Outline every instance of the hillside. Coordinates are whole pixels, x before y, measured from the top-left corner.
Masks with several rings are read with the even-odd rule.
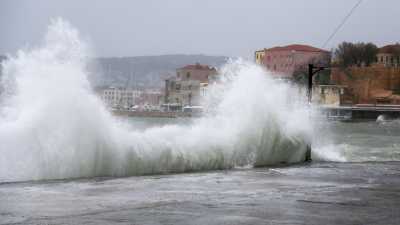
[[[144,88],[159,88],[163,86],[164,79],[175,74],[176,68],[182,67],[188,64],[193,64],[197,63],[206,64],[211,66],[218,67],[224,64],[228,58],[223,56],[190,55],[162,55],[160,56],[148,56],[109,58],[96,58],[90,65],[90,69],[91,73],[90,80],[93,86],[112,86]]]

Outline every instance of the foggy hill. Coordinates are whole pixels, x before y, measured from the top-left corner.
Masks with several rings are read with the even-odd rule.
[[[198,63],[218,67],[225,63],[228,58],[224,56],[189,55],[163,55],[159,56],[148,56],[124,57],[96,58],[90,66],[91,75],[90,80],[94,86],[110,86],[146,88],[158,88],[163,86],[165,78],[175,75],[176,68],[182,67],[188,64],[193,64]]]

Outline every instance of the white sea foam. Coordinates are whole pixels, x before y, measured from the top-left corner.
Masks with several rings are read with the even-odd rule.
[[[221,169],[246,165],[261,166],[304,161],[307,146],[310,142],[313,128],[308,111],[303,101],[296,99],[296,90],[284,83],[273,80],[268,73],[258,66],[242,60],[227,63],[220,71],[221,82],[212,86],[209,99],[205,100],[208,106],[209,115],[198,119],[190,125],[170,125],[148,129],[143,131],[131,130],[117,122],[106,109],[101,102],[90,90],[85,63],[88,57],[86,45],[80,40],[78,32],[62,19],[53,20],[49,28],[44,43],[39,47],[25,51],[20,51],[4,63],[4,75],[2,82],[7,92],[3,94],[0,112],[0,180],[5,181],[103,176],[119,176]]]

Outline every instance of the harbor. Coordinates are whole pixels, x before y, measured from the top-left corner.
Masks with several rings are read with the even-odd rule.
[[[295,1],[180,1],[104,1],[2,0],[0,4],[2,35],[0,43],[0,225],[76,225],[85,224],[114,225],[334,225],[400,225],[400,45],[397,31],[400,2],[395,0],[385,2],[360,0],[338,1],[299,0]]]
[[[325,117],[330,120],[351,121],[371,120],[375,121],[379,119],[384,120],[392,120],[400,118],[400,105],[383,105],[361,104],[351,106],[323,106],[318,108]]]
[[[136,117],[163,118],[169,118],[188,117],[194,117],[199,116],[198,114],[194,114],[190,112],[174,111],[138,111],[120,110],[116,110],[112,111],[112,114],[117,116]]]

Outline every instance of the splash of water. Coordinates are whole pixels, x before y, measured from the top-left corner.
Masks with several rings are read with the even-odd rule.
[[[212,87],[210,97],[207,101],[210,115],[197,119],[192,125],[171,125],[147,129],[143,131],[131,130],[118,122],[110,115],[97,97],[92,94],[85,69],[85,63],[88,57],[86,45],[80,40],[78,32],[65,21],[59,19],[52,21],[44,42],[40,47],[26,51],[21,51],[4,63],[4,76],[2,82],[6,90],[1,104],[0,119],[0,181],[106,176],[119,176],[206,170],[231,168],[235,166],[248,165],[259,166],[299,162],[304,160],[306,148],[312,137],[312,125],[303,102],[294,101],[295,91],[289,85],[272,80],[262,68],[245,61],[230,62],[220,70],[221,82]]]

